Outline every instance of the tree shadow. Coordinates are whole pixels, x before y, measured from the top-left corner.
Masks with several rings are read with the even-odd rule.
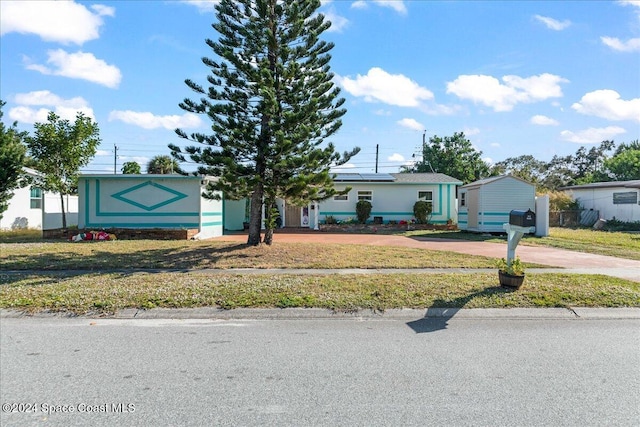
[[[514,292],[514,289],[498,286],[493,286],[465,296],[453,299],[436,299],[433,303],[427,310],[423,318],[406,323],[416,333],[429,333],[447,329],[449,321],[468,303],[476,297],[481,297]]]

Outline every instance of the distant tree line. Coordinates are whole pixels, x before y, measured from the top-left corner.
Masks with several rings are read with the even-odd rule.
[[[629,143],[623,143],[616,147],[613,141],[603,141],[598,145],[588,149],[583,146],[578,149],[575,154],[564,156],[556,155],[548,162],[537,159],[531,155],[511,157],[491,165],[482,159],[482,151],[477,150],[461,131],[445,138],[434,136],[423,143],[422,158],[412,166],[403,168],[403,172],[437,172],[446,174],[460,180],[465,184],[488,177],[509,174],[523,179],[535,185],[540,192],[555,191],[562,187],[597,182],[624,181],[640,179],[640,143],[636,140]]]

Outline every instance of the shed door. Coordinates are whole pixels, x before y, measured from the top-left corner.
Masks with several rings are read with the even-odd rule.
[[[479,196],[478,198],[479,189],[469,189],[467,193],[468,219],[467,228],[477,228],[478,225]]]
[[[301,208],[292,204],[285,204],[285,227],[301,227]]]

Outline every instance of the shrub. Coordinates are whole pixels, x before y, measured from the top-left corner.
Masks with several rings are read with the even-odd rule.
[[[325,217],[325,224],[329,224],[327,225],[333,224],[337,224],[337,221],[335,217],[331,215],[329,215]]]
[[[430,204],[423,200],[415,202],[413,209],[414,214],[416,221],[420,224],[424,224],[428,223],[429,218],[431,214],[432,209]]]
[[[360,224],[365,224],[369,217],[372,209],[372,206],[370,202],[366,200],[359,200],[356,205],[356,215]]]
[[[566,193],[559,191],[554,191],[547,193],[549,197],[549,210],[553,212],[562,211],[581,210],[580,203],[574,199]]]

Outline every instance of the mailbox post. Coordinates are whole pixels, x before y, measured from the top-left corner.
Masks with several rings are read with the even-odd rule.
[[[507,263],[510,264],[515,257],[515,251],[517,246],[523,235],[530,232],[531,227],[535,227],[535,213],[530,210],[525,211],[517,210],[511,210],[509,217],[509,223],[503,224],[503,227],[507,233],[508,240]]]

